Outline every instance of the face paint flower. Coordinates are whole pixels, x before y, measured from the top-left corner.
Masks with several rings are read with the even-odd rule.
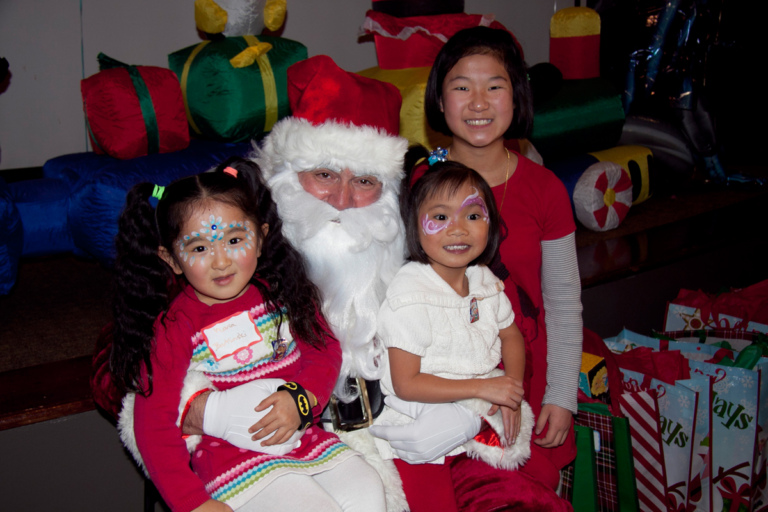
[[[260,245],[255,233],[253,223],[247,220],[236,220],[224,222],[221,219],[247,219],[245,213],[235,206],[211,200],[203,207],[193,213],[182,226],[182,235],[176,242],[176,258],[168,262],[177,274],[183,274],[201,301],[209,305],[229,301],[244,293],[255,271],[260,253]]]

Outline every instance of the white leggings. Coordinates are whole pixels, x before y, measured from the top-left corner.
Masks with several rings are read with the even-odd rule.
[[[332,469],[313,476],[297,474],[288,474],[281,476],[237,510],[241,512],[277,512],[310,510],[320,512],[384,512],[386,508],[383,485],[377,472],[360,455],[350,458]]]

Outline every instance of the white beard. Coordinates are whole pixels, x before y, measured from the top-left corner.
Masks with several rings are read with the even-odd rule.
[[[362,377],[368,380],[380,379],[384,370],[380,362],[384,347],[376,340],[377,316],[388,285],[404,262],[404,234],[396,193],[384,189],[378,202],[363,208],[355,208],[339,211],[308,193],[300,186],[297,173],[284,172],[271,177],[269,184],[283,222],[283,230],[288,239],[307,260],[309,277],[321,292],[323,299],[323,312],[342,347],[342,368],[334,392],[341,400],[351,399],[350,390],[345,388],[346,377]]]

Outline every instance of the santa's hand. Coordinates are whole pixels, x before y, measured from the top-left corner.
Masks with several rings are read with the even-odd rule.
[[[426,463],[443,456],[474,437],[480,431],[481,418],[462,406],[454,403],[432,404],[405,401],[393,396],[389,396],[384,400],[387,405],[397,411],[412,417],[415,421],[407,425],[393,426],[375,425],[368,428],[372,435],[387,440],[397,456],[410,463]]]
[[[257,441],[251,440],[252,434],[247,431],[253,425],[270,412],[271,408],[258,412],[254,410],[263,400],[274,393],[280,385],[286,382],[281,379],[262,379],[247,383],[225,391],[213,392],[208,396],[204,414],[203,429],[205,434],[222,439],[237,447],[250,450],[273,455],[283,455],[298,447],[304,431],[298,431],[285,443],[269,446],[263,446],[262,442],[269,438],[273,434]]]

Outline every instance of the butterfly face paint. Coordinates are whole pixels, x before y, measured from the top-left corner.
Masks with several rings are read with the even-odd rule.
[[[461,204],[459,213],[465,208],[472,205],[476,205],[480,206],[485,222],[489,224],[489,216],[486,203],[484,199],[480,195],[478,190],[473,187],[474,193],[466,197],[462,204]]]
[[[422,230],[425,235],[435,235],[457,222],[459,217],[466,208],[475,205],[479,206],[483,216],[483,219],[488,225],[489,221],[489,216],[486,203],[480,195],[478,190],[472,186],[473,193],[467,196],[461,203],[458,208],[454,210],[453,214],[450,218],[443,214],[436,215],[437,219],[433,219],[429,213],[424,214],[421,221],[422,226]]]
[[[427,199],[419,206],[419,218],[421,222],[421,232],[419,236],[419,242],[433,269],[450,284],[462,281],[467,266],[484,252],[487,245],[490,222],[487,206],[477,189],[466,182],[453,195],[441,194]]]
[[[449,226],[451,220],[447,220],[443,222],[436,222],[430,218],[429,214],[425,214],[422,219],[422,230],[425,235],[435,235]]]

